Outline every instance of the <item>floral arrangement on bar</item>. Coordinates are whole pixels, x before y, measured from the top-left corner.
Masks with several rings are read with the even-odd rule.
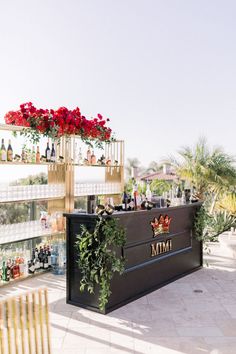
[[[20,134],[25,136],[35,143],[39,142],[40,135],[56,140],[63,136],[78,135],[87,144],[92,145],[92,141],[96,146],[101,147],[101,142],[109,142],[113,140],[111,129],[105,125],[110,119],[104,119],[101,114],[97,114],[97,117],[89,120],[83,115],[81,113],[78,107],[73,110],[70,110],[65,107],[61,107],[56,110],[50,109],[37,109],[31,102],[20,104],[20,109],[16,111],[10,111],[4,116],[6,124],[24,127]]]

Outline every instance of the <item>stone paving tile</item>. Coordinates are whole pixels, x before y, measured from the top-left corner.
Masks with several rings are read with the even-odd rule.
[[[66,304],[65,299],[65,277],[47,274],[2,288],[0,297],[5,297],[36,288],[44,286],[48,287],[52,346],[52,353],[71,354],[163,354],[236,354],[236,262],[221,255],[218,249],[215,253],[206,257],[211,265],[178,280],[104,316],[104,315]]]

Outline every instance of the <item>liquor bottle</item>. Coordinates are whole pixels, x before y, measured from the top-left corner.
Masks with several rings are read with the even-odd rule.
[[[48,265],[48,267],[51,267],[52,262],[51,261],[51,251],[49,245],[47,248]]]
[[[133,187],[133,192],[134,206],[134,210],[137,210],[138,208],[138,203],[137,205],[138,201],[138,185],[135,183]]]
[[[81,147],[79,148],[78,159],[78,163],[79,165],[83,165],[83,158],[82,154]]]
[[[39,249],[35,248],[35,255],[34,262],[35,270],[38,271],[36,270],[40,269],[40,261],[38,255],[38,250]]]
[[[34,274],[35,272],[35,266],[33,260],[32,259],[28,261],[28,273],[30,274]]]
[[[128,209],[128,197],[126,191],[124,191],[122,198],[122,209],[125,211],[129,210]]]
[[[21,160],[22,162],[26,162],[26,153],[24,147],[22,147]]]
[[[12,278],[14,279],[19,278],[20,274],[20,270],[18,262],[15,260],[13,260],[12,265]]]
[[[92,151],[91,160],[91,164],[96,164],[96,156],[94,155],[94,151]]]
[[[90,147],[88,147],[87,154],[87,159],[89,164],[91,164],[91,152]]]
[[[9,281],[10,279],[8,268],[5,261],[3,261],[2,268],[2,280],[5,281]]]
[[[147,200],[150,201],[151,201],[152,195],[152,193],[150,189],[150,185],[148,184],[147,183],[146,196]]]
[[[50,162],[51,155],[51,151],[49,146],[49,142],[47,142],[47,146],[45,151],[46,161],[46,162]]]
[[[40,155],[39,146],[37,146],[36,157],[36,163],[40,163]]]
[[[1,152],[1,161],[6,161],[7,159],[7,153],[4,143],[4,139],[2,139]]]
[[[7,152],[7,161],[12,162],[13,160],[13,150],[11,144],[11,140],[9,139],[8,147]]]
[[[43,267],[44,269],[48,269],[49,266],[48,262],[48,258],[47,254],[44,254],[43,263]]]
[[[20,276],[23,276],[25,273],[25,267],[24,258],[22,257],[21,256],[18,260],[19,268]]]
[[[40,249],[38,257],[40,262],[40,268],[43,268],[43,262],[44,256],[43,249],[40,245]]]
[[[31,163],[36,163],[36,155],[35,148],[33,145],[31,155]]]
[[[56,161],[56,152],[54,147],[54,143],[52,143],[52,147],[51,154],[50,158],[51,162],[55,163]]]
[[[180,187],[179,184],[176,190],[176,196],[177,198],[181,198],[182,196],[182,192]]]

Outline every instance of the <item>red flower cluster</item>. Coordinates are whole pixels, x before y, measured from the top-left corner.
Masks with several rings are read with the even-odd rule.
[[[26,128],[31,128],[36,134],[39,133],[52,138],[59,138],[65,135],[79,135],[83,140],[108,141],[111,139],[111,128],[106,127],[106,123],[110,119],[103,119],[102,115],[98,113],[97,117],[90,120],[86,119],[86,117],[82,115],[78,107],[73,110],[70,110],[65,107],[61,107],[56,110],[50,109],[36,109],[31,102],[20,105],[20,110],[14,111],[10,111],[4,116],[6,124],[9,124],[18,126],[22,126]]]

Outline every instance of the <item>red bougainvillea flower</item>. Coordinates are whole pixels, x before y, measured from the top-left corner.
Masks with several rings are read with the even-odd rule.
[[[55,139],[67,135],[78,135],[86,142],[91,140],[96,142],[105,141],[110,142],[112,132],[110,128],[106,127],[106,123],[110,121],[110,118],[104,119],[100,112],[97,117],[89,120],[82,114],[78,106],[73,111],[65,107],[60,107],[56,110],[52,109],[37,109],[31,102],[20,104],[20,109],[16,111],[10,111],[4,116],[6,124],[14,125],[29,128],[34,131],[33,138],[39,140],[39,136],[37,133],[43,134],[45,136]]]

